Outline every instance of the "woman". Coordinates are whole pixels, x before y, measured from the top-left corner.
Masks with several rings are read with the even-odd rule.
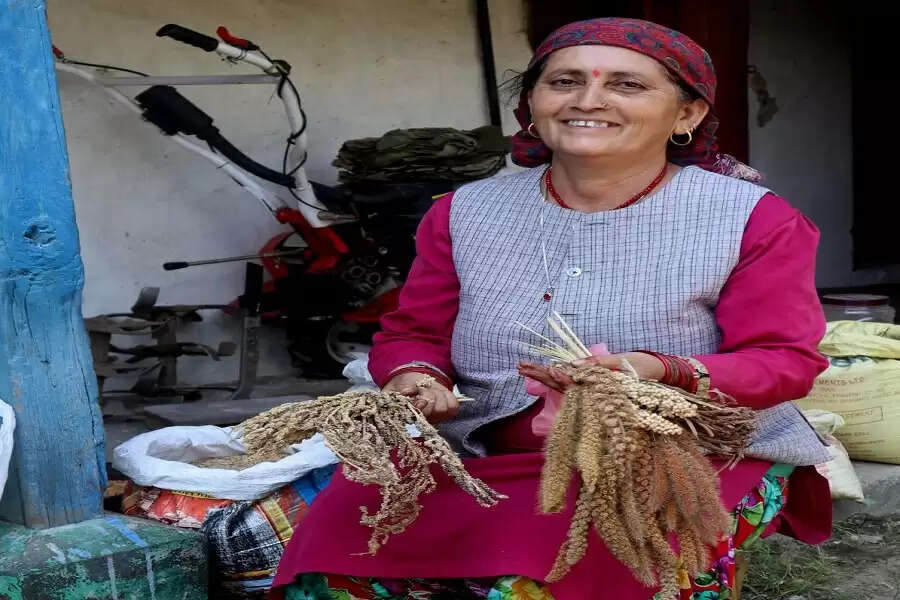
[[[386,317],[370,357],[371,374],[383,388],[411,395],[423,412],[462,453],[478,457],[467,461],[467,469],[510,498],[484,510],[440,474],[438,490],[424,498],[421,517],[405,532],[392,538],[375,556],[359,556],[369,532],[357,523],[358,506],[377,504],[377,491],[350,483],[339,474],[317,501],[283,557],[276,580],[287,598],[593,598],[646,599],[652,595],[593,536],[587,556],[560,583],[541,584],[567,531],[568,515],[537,515],[535,509],[543,440],[531,428],[543,402],[528,394],[515,366],[529,358],[518,341],[530,341],[513,321],[543,330],[550,311],[558,311],[587,343],[605,343],[613,355],[592,360],[615,368],[625,358],[643,378],[663,381],[701,394],[713,387],[760,411],[760,429],[751,451],[770,460],[747,460],[721,475],[722,501],[737,512],[735,533],[714,550],[714,570],[705,574],[682,574],[682,598],[715,598],[732,586],[734,546],[777,528],[812,543],[829,536],[831,515],[827,484],[811,469],[797,468],[791,476],[791,503],[785,507],[789,466],[772,464],[810,465],[826,459],[820,443],[787,400],[804,396],[826,363],[815,350],[825,325],[812,280],[818,231],[783,200],[753,182],[755,171],[715,152],[713,104],[716,80],[708,54],[682,34],[645,21],[599,19],[570,24],[553,33],[539,48],[523,76],[513,159],[531,170],[471,184],[439,200],[424,219],[417,238],[418,254],[396,312]],[[475,401],[461,406],[451,391],[454,383]]]

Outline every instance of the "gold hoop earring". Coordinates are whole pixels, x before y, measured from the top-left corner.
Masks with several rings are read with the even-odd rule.
[[[689,130],[682,134],[677,135],[687,135],[688,137],[687,141],[682,143],[675,139],[676,133],[673,132],[670,136],[670,142],[677,146],[683,147],[691,144],[693,140],[692,136],[692,132]]]
[[[538,139],[540,139],[540,136],[536,134],[534,128],[535,128],[535,124],[536,123],[532,122],[527,126],[526,131],[531,137]]]

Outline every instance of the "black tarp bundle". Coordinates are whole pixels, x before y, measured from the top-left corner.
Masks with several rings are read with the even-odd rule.
[[[379,138],[365,138],[349,140],[343,144],[333,165],[339,169],[340,181],[347,183],[382,182],[422,182],[439,180],[457,182],[464,182],[484,178],[494,174],[505,165],[505,158],[509,151],[509,139],[504,137],[498,127],[487,126],[469,130],[459,130],[451,128],[422,128],[400,129],[389,131]]]

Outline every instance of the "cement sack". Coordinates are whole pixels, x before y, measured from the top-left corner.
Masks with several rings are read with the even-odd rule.
[[[239,471],[217,468],[206,468],[189,464],[206,459],[237,455],[246,452],[243,444],[231,434],[231,429],[212,426],[174,426],[141,434],[115,448],[112,463],[113,467],[138,485],[169,490],[178,490],[207,495],[218,499],[239,500],[255,500],[266,496],[318,468],[337,463],[337,458],[325,443],[320,433],[291,447],[295,453],[275,462],[264,462]]]
[[[834,433],[845,447],[852,459],[900,464],[900,326],[869,322],[839,321],[829,323],[826,335],[819,346],[820,352],[829,358],[830,367],[819,376],[808,397],[795,403],[802,409],[820,409],[840,415],[846,424]]]
[[[0,400],[0,498],[2,498],[8,475],[9,465],[13,447],[13,435],[16,421],[14,412],[11,406]]]
[[[834,435],[835,431],[840,429],[844,424],[843,418],[839,415],[826,411],[815,409],[803,410],[804,415],[819,435],[829,444],[828,451],[833,460],[815,466],[816,470],[828,480],[832,499],[849,499],[859,501],[864,501],[864,495],[861,485],[847,451],[841,443]]]

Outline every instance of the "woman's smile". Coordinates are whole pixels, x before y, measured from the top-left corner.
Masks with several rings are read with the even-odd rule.
[[[704,100],[693,101],[683,98],[676,83],[657,60],[630,49],[600,45],[578,45],[551,52],[533,88],[528,93],[530,117],[534,124],[528,132],[539,138],[559,159],[595,160],[608,166],[615,162],[615,172],[621,172],[622,166],[646,163],[662,164],[671,135],[692,129],[702,120],[709,108]],[[644,174],[652,178],[650,171],[659,170],[655,167]]]
[[[619,127],[620,125],[611,121],[601,120],[594,120],[573,119],[569,120],[563,120],[562,122],[566,125],[572,128],[583,129],[607,129]]]

